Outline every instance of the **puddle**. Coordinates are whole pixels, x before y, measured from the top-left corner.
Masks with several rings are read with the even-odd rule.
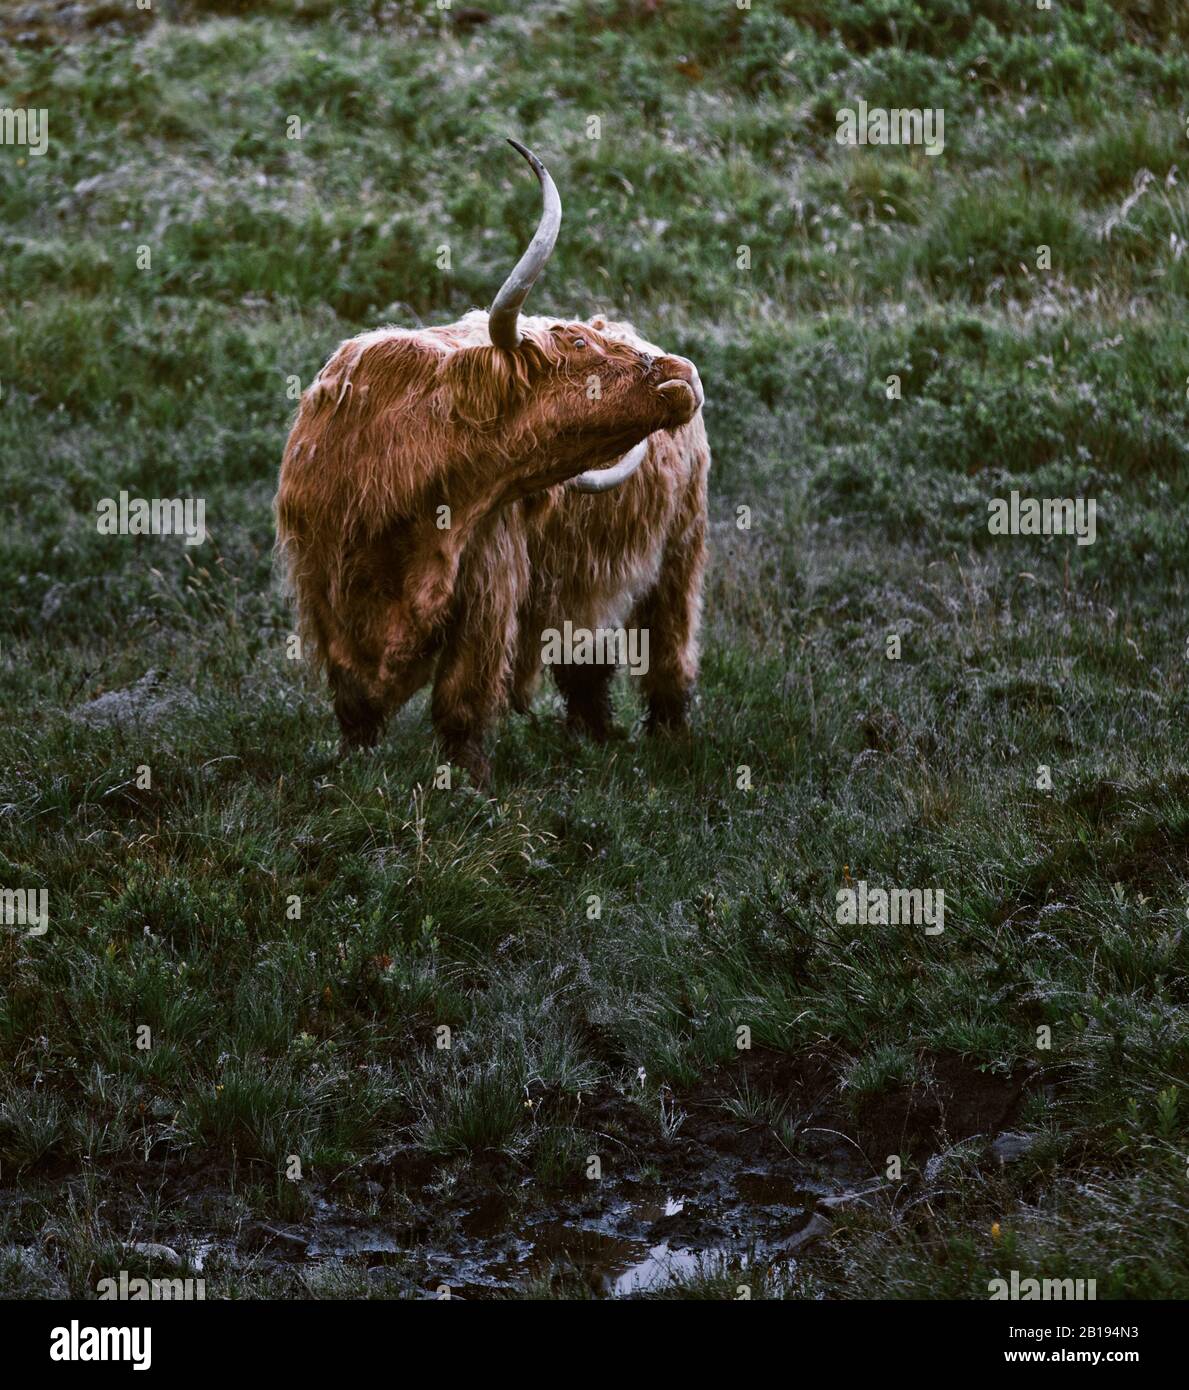
[[[682,1249],[673,1250],[664,1242],[648,1250],[646,1257],[618,1275],[608,1274],[608,1292],[613,1297],[623,1297],[644,1292],[655,1292],[669,1284],[682,1282],[698,1276],[708,1264],[715,1261],[715,1255],[710,1252],[698,1252]]]
[[[543,1237],[541,1230],[534,1230],[523,1261],[492,1266],[487,1273],[497,1284],[511,1289],[529,1282],[541,1282],[562,1277],[575,1278],[603,1297],[622,1297],[644,1292],[654,1292],[669,1283],[697,1276],[705,1262],[720,1263],[720,1252],[701,1252],[683,1248],[673,1248],[665,1240],[651,1246],[643,1241],[619,1238],[583,1228],[559,1226]]]
[[[562,1221],[547,1221],[532,1226],[521,1236],[521,1259],[495,1264],[488,1273],[498,1282],[514,1287],[530,1280],[542,1280],[561,1273],[579,1276],[592,1290],[612,1298],[655,1289],[675,1279],[696,1275],[705,1252],[673,1247],[666,1240],[652,1245],[637,1235],[619,1234],[626,1229],[635,1234],[683,1213],[687,1199],[677,1194],[654,1200],[613,1202],[603,1217],[592,1223],[572,1224]]]
[[[757,1273],[767,1291],[787,1284],[808,1243],[829,1231],[831,1207],[858,1195],[850,1183],[828,1182],[790,1162],[765,1171],[721,1158],[685,1167],[680,1188],[653,1184],[642,1170],[579,1189],[543,1189],[526,1179],[498,1188],[475,1186],[445,1194],[431,1185],[405,1187],[391,1175],[387,1186],[370,1178],[362,1187],[367,1209],[353,1206],[352,1192],[330,1187],[312,1199],[308,1214],[298,1221],[249,1219],[219,1238],[197,1220],[187,1236],[162,1232],[214,1291],[228,1272],[245,1268],[295,1277],[311,1288],[341,1266],[373,1272],[378,1285],[424,1298],[440,1297],[443,1289],[466,1300],[505,1298],[530,1289],[551,1289],[556,1296],[625,1299],[654,1296],[676,1285],[724,1279],[724,1295],[735,1298],[734,1284],[755,1286]],[[211,1188],[195,1196],[194,1215],[210,1212]]]
[[[639,1222],[654,1223],[679,1214],[685,1209],[685,1197],[669,1196],[661,1202],[642,1201],[622,1204],[624,1210],[631,1213]]]
[[[455,1285],[466,1298],[493,1296],[534,1285],[582,1286],[601,1298],[626,1298],[657,1293],[672,1285],[737,1274],[743,1284],[748,1271],[762,1266],[768,1284],[785,1282],[805,1246],[829,1229],[820,1206],[823,1195],[840,1188],[791,1174],[715,1171],[704,1174],[704,1191],[636,1192],[620,1188],[599,1204],[574,1202],[569,1212],[555,1210],[517,1222],[509,1205],[488,1202],[481,1203],[461,1220],[460,1227],[473,1240],[454,1270]],[[434,1258],[434,1288],[449,1282],[448,1259]]]

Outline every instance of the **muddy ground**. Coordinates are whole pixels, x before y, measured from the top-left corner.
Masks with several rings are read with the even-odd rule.
[[[954,1056],[932,1058],[924,1084],[892,1090],[857,1108],[841,1105],[836,1060],[823,1053],[796,1058],[757,1049],[686,1094],[669,1097],[668,1114],[684,1117],[667,1138],[638,1099],[609,1092],[580,1101],[582,1134],[596,1137],[602,1177],[547,1186],[505,1155],[492,1153],[469,1165],[437,1161],[414,1147],[393,1146],[329,1180],[308,1175],[306,1211],[299,1219],[260,1218],[243,1195],[246,1173],[207,1166],[197,1154],[165,1154],[113,1167],[102,1182],[105,1227],[128,1235],[121,1264],[155,1276],[200,1276],[209,1299],[265,1282],[296,1295],[333,1292],[344,1277],[383,1297],[487,1299],[550,1292],[560,1296],[641,1297],[693,1280],[734,1280],[737,1297],[796,1291],[796,1276],[847,1210],[872,1205],[910,1221],[936,1197],[940,1155],[962,1141],[973,1141],[981,1162],[998,1165],[1011,1150],[1010,1127],[1029,1077],[991,1075]],[[26,1256],[52,1285],[66,1254],[52,1228]],[[739,1095],[780,1124],[748,1119],[736,1112]],[[8,1211],[33,1198],[9,1188],[0,1198]],[[142,1224],[148,1194],[161,1217],[150,1233]],[[62,1173],[63,1201],[87,1179]],[[900,1156],[904,1176],[888,1181],[888,1155]],[[96,1261],[90,1283],[109,1272]]]

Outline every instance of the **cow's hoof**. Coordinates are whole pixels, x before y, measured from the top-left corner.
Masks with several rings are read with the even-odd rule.
[[[492,769],[490,760],[481,749],[472,744],[447,748],[448,761],[467,775],[475,788],[479,790],[485,789],[490,782]]]
[[[338,760],[342,762],[354,754],[364,754],[375,748],[379,742],[378,737],[360,738],[343,735],[339,740],[338,749]]]

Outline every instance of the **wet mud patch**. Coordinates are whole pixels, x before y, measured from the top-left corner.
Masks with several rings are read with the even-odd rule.
[[[888,1092],[848,1119],[839,1088],[845,1060],[824,1051],[795,1056],[756,1050],[709,1075],[700,1085],[673,1098],[687,1118],[668,1140],[658,1135],[656,1121],[635,1099],[607,1093],[584,1109],[584,1122],[607,1156],[600,1181],[550,1191],[521,1176],[493,1198],[488,1175],[472,1170],[450,1199],[461,1205],[455,1232],[431,1258],[435,1276],[462,1298],[502,1297],[528,1288],[578,1296],[624,1298],[657,1295],[689,1281],[719,1280],[729,1290],[758,1280],[770,1294],[792,1286],[800,1265],[848,1206],[888,1203],[898,1186],[885,1181],[884,1166],[888,1152],[923,1158],[957,1141],[983,1135],[988,1147],[1015,1115],[1031,1073],[996,1074],[958,1057],[933,1057],[922,1066],[922,1082]],[[421,1296],[434,1296],[422,1281]]]
[[[853,1143],[823,1124],[829,1099],[837,1094],[837,1066],[824,1053],[796,1057],[756,1049],[710,1075],[699,1086],[668,1098],[669,1111],[683,1116],[667,1134],[653,1109],[661,1100],[609,1091],[584,1099],[579,1116],[582,1152],[599,1159],[599,1179],[576,1178],[564,1186],[547,1186],[507,1161],[476,1162],[443,1193],[439,1180],[420,1171],[421,1185],[412,1182],[404,1160],[415,1157],[395,1151],[366,1169],[366,1177],[412,1204],[422,1228],[408,1246],[413,1296],[436,1296],[443,1285],[462,1298],[508,1297],[528,1289],[575,1296],[618,1298],[651,1295],[691,1280],[721,1278],[746,1283],[760,1272],[767,1288],[791,1279],[803,1252],[830,1229],[830,1201],[871,1192],[884,1184]],[[768,1120],[776,1113],[788,1115],[791,1124],[783,1138]]]
[[[412,1144],[392,1146],[326,1181],[311,1177],[279,1207],[296,1213],[290,1219],[262,1212],[243,1192],[243,1174],[186,1161],[114,1169],[106,1206],[111,1230],[152,1238],[178,1251],[185,1270],[207,1280],[207,1297],[268,1282],[275,1297],[368,1292],[382,1297],[492,1299],[527,1296],[626,1298],[664,1296],[691,1282],[711,1286],[715,1296],[737,1297],[741,1285],[754,1297],[795,1291],[799,1270],[849,1207],[890,1203],[901,1185],[885,1181],[886,1154],[927,1156],[961,1139],[983,1134],[988,1148],[1013,1118],[1028,1077],[995,1075],[957,1057],[934,1057],[921,1064],[922,1083],[874,1096],[849,1118],[840,1082],[846,1059],[821,1052],[796,1056],[758,1051],[740,1056],[670,1102],[685,1118],[666,1129],[640,1096],[609,1091],[583,1101],[579,1142],[601,1161],[599,1177],[549,1185],[525,1162],[498,1153],[437,1161]],[[160,1193],[170,1218],[147,1233],[142,1228],[145,1185]]]
[[[934,1057],[926,1066],[922,1080],[874,1096],[859,1104],[854,1135],[865,1152],[917,1158],[954,1143],[984,1135],[989,1142],[1010,1123],[1033,1073],[1021,1068],[1009,1074],[990,1072],[961,1057]]]

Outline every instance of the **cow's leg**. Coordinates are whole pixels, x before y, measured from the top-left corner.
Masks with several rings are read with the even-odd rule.
[[[435,649],[433,639],[412,636],[407,606],[401,601],[373,603],[369,609],[360,600],[356,625],[349,635],[342,631],[328,649],[328,673],[341,732],[343,753],[376,745],[386,719],[431,679]]]
[[[543,631],[548,625],[548,609],[541,603],[531,599],[522,606],[518,621],[517,643],[514,661],[510,676],[510,701],[514,712],[532,717],[532,702],[539,686],[542,669],[542,653]]]
[[[705,514],[700,508],[692,508],[692,514],[667,537],[658,576],[652,588],[638,601],[629,620],[631,626],[649,629],[649,667],[640,679],[647,708],[646,727],[650,733],[685,727],[689,698],[697,676],[702,580],[705,563]]]
[[[615,733],[612,710],[611,689],[616,670],[615,666],[606,663],[585,665],[555,665],[552,669],[553,678],[564,699],[567,715],[567,727],[574,732],[584,732],[597,742],[604,742]]]
[[[484,751],[484,736],[503,707],[507,692],[507,655],[501,644],[507,641],[509,626],[514,626],[514,609],[509,623],[502,623],[500,629],[479,632],[465,621],[451,627],[437,667],[432,698],[432,719],[448,761],[465,769],[479,786],[487,782],[491,765]]]
[[[432,651],[425,655],[396,665],[384,661],[376,671],[359,674],[345,666],[330,666],[329,675],[335,711],[341,730],[341,751],[345,754],[358,748],[371,748],[377,743],[386,720],[428,682],[433,672],[434,657]]]
[[[484,525],[468,547],[460,572],[452,616],[447,625],[433,685],[432,720],[449,760],[467,771],[480,786],[490,775],[490,763],[484,752],[484,735],[507,703],[518,630],[518,613],[527,582],[527,565],[523,537],[515,523],[497,516]]]
[[[318,651],[326,672],[340,731],[340,755],[344,756],[355,749],[373,747],[378,740],[384,721],[384,711],[371,663],[362,654],[354,635],[341,625],[322,588],[298,580],[304,632]]]
[[[344,756],[356,749],[373,747],[378,741],[385,718],[383,706],[369,692],[367,687],[354,673],[344,666],[331,665],[328,672],[334,707],[341,734],[340,751]]]

